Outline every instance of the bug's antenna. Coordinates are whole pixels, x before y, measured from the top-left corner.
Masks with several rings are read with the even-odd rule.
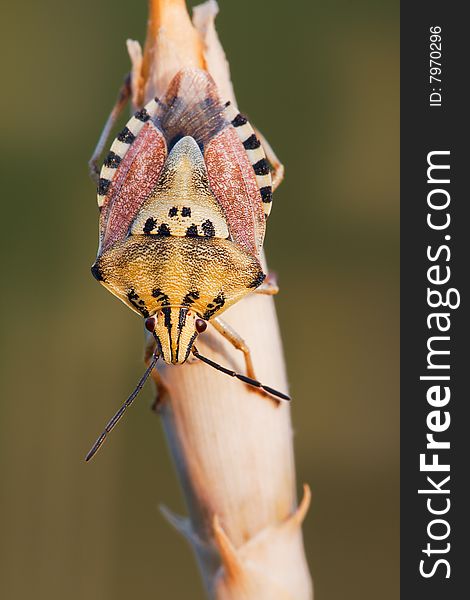
[[[270,387],[264,385],[259,382],[244,375],[235,372],[226,368],[211,360],[206,357],[202,356],[193,345],[192,353],[199,359],[203,362],[224,373],[232,377],[238,378],[240,380],[249,385],[260,388],[272,395],[276,397],[286,401],[290,401],[292,399],[289,396]]]
[[[106,439],[106,438],[122,417],[127,408],[131,405],[134,400],[143,387],[146,381],[157,362],[159,357],[159,355],[156,350],[152,358],[151,362],[132,393],[122,406],[107,424],[104,430],[86,456],[85,461],[88,462],[96,453],[100,448]]]

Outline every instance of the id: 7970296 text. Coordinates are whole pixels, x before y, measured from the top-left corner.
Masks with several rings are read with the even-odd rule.
[[[430,26],[429,49],[429,83],[431,87],[429,98],[429,104],[433,107],[442,105],[442,89],[440,86],[442,82],[442,65],[441,61],[442,55],[442,47],[441,26]]]

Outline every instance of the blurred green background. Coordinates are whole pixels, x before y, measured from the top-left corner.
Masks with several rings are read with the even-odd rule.
[[[183,504],[158,421],[149,409],[151,395],[149,387],[98,460],[86,466],[82,459],[102,424],[131,389],[142,372],[142,329],[136,317],[95,282],[89,272],[97,247],[97,213],[94,188],[87,174],[87,160],[129,65],[124,42],[127,37],[144,40],[147,3],[112,0],[69,2],[45,0],[3,5],[1,114],[3,135],[1,149],[3,231],[0,239],[2,262],[0,453],[0,597],[7,599],[121,600],[126,598],[203,599],[202,587],[190,549],[157,512],[159,502],[183,513]],[[314,500],[304,528],[307,553],[319,600],[398,598],[398,382],[398,269],[399,17],[397,0],[306,2],[221,0],[218,29],[230,61],[240,107],[266,135],[286,165],[286,178],[275,198],[266,244],[270,267],[278,272],[282,289],[277,302],[292,390],[298,482],[310,482]]]

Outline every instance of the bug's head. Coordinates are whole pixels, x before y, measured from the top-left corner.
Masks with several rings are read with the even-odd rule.
[[[202,319],[192,310],[187,307],[164,307],[155,316],[147,318],[145,324],[146,328],[155,335],[161,355],[165,362],[173,364],[181,364],[185,362],[188,357],[194,342],[198,334],[204,332],[208,324]]]

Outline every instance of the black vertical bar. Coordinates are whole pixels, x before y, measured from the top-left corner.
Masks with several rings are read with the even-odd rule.
[[[470,422],[467,418],[470,396],[466,377],[470,370],[469,334],[470,222],[470,195],[466,183],[470,179],[468,138],[470,121],[467,96],[470,27],[464,16],[465,3],[422,0],[401,3],[401,345],[401,599],[449,600],[470,597],[467,580],[470,568],[467,564],[469,521],[466,509],[470,505],[469,466]],[[461,295],[459,308],[430,307],[427,298],[428,288],[446,294],[452,287]],[[449,151],[449,155],[434,155],[433,162],[450,165],[450,171],[434,170],[435,178],[450,179],[450,184],[427,182],[428,154],[434,151]],[[448,386],[451,395],[447,406],[432,406],[427,399],[429,387]],[[432,363],[451,368],[428,369],[428,341],[433,336],[449,336],[449,340],[431,341],[431,348],[450,350],[450,354],[431,357]],[[425,454],[428,464],[437,453],[439,464],[450,464],[450,471],[423,472],[420,468],[420,454]],[[450,449],[427,449],[427,434],[433,434],[435,440],[450,442]],[[431,203],[445,202],[447,192],[451,198],[448,208],[439,210],[428,207],[428,194],[433,189],[446,191],[432,193]],[[432,28],[441,30],[441,58],[436,47],[430,48]],[[441,64],[442,74],[434,73],[440,81],[430,81],[433,56]],[[428,213],[436,225],[445,223],[447,212],[451,220],[447,229],[434,229],[427,223]],[[439,325],[451,324],[447,332],[439,331],[436,318],[428,317],[433,313],[444,313]],[[449,427],[440,433],[434,432],[428,426],[445,425],[446,411],[451,419]],[[420,380],[420,376],[450,376],[450,381]],[[450,273],[446,268],[451,269],[448,283],[431,283],[428,277],[441,280]],[[450,493],[418,493],[418,489],[435,491],[437,486]],[[429,506],[433,511],[450,509],[441,515],[430,513]],[[459,295],[451,292],[451,303],[455,304]],[[438,304],[436,293],[430,301]],[[438,266],[428,274],[428,268]],[[430,93],[435,103],[430,104]]]

